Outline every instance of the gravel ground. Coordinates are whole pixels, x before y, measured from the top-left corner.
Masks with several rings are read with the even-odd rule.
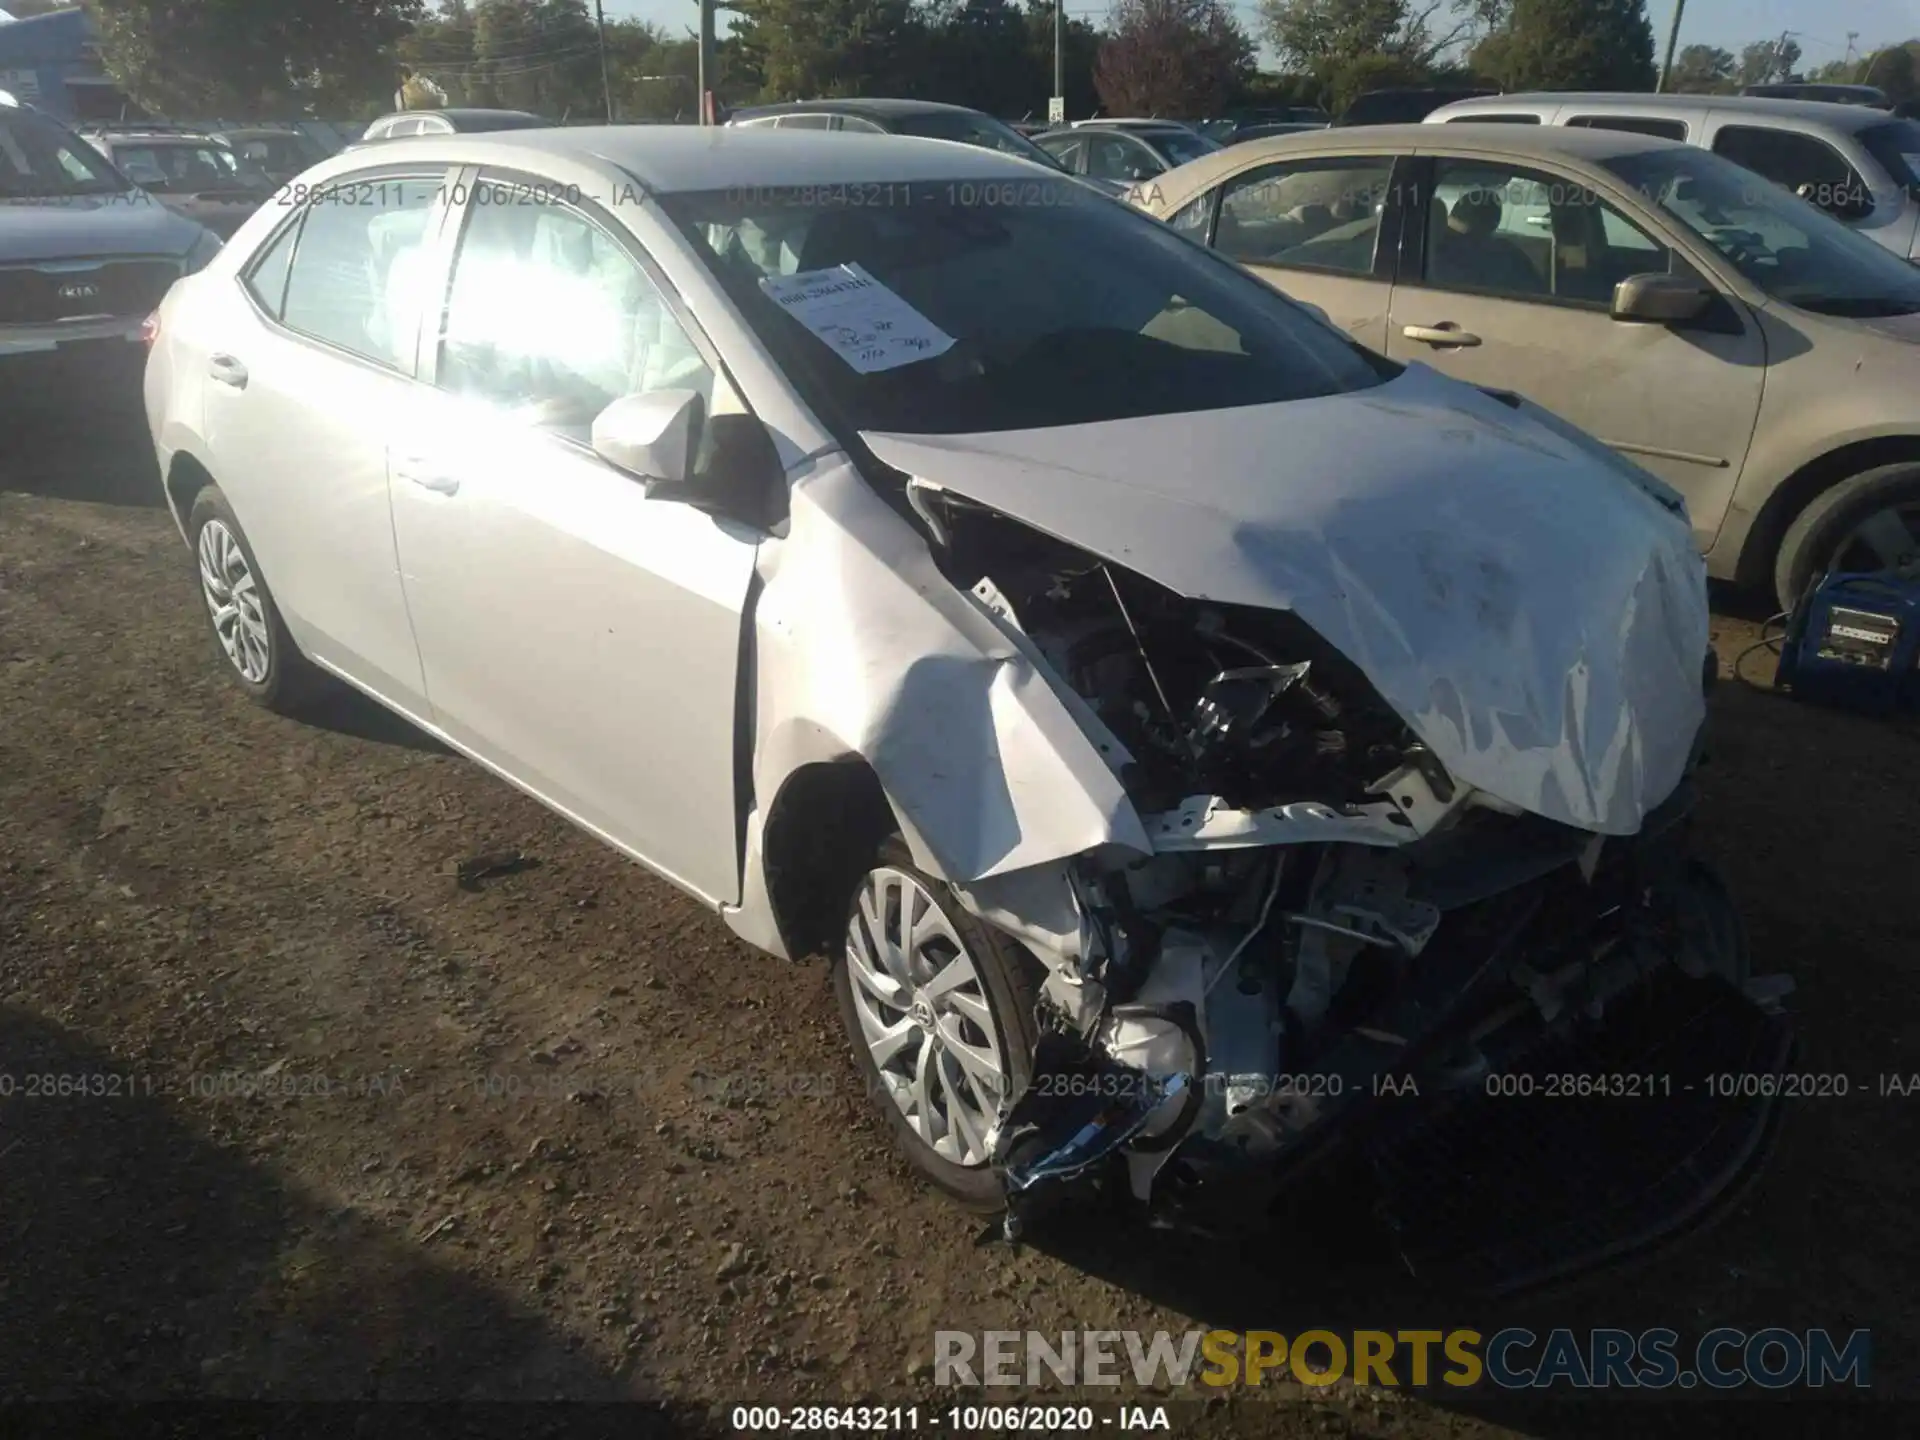
[[[741,1400],[928,1400],[935,1329],[1460,1326],[1872,1327],[1878,1393],[1914,1390],[1916,1101],[1867,1094],[1879,1074],[1917,1071],[1915,727],[1818,712],[1737,683],[1719,687],[1703,839],[1745,905],[1760,969],[1794,975],[1806,1070],[1849,1073],[1854,1094],[1790,1106],[1776,1158],[1720,1225],[1636,1265],[1498,1307],[1447,1300],[1403,1280],[1367,1232],[1326,1216],[1236,1251],[1092,1228],[1047,1250],[976,1244],[977,1226],[912,1181],[863,1107],[821,969],[759,957],[695,904],[385,713],[349,698],[309,725],[261,713],[223,681],[139,432],[127,418],[25,421],[12,414],[0,498],[0,1074],[88,1076],[84,1096],[0,1095],[0,1397],[623,1398],[648,1400],[690,1434]],[[1501,1396],[1360,1392],[1345,1383],[1311,1395],[1287,1384],[1182,1413],[1187,1433],[1415,1436],[1703,1432],[1704,1411],[1599,1399],[1534,1411]],[[525,857],[506,872],[460,884],[457,862],[502,851]],[[1751,640],[1751,616],[1718,622],[1723,657]],[[225,1094],[236,1075],[277,1093]]]

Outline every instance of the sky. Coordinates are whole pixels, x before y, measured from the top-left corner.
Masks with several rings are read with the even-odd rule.
[[[1803,65],[1816,66],[1846,56],[1850,30],[1857,33],[1859,50],[1870,51],[1875,45],[1920,36],[1920,0],[1687,0],[1679,45],[1700,43],[1716,45],[1737,53],[1744,44],[1760,38],[1777,38],[1782,30],[1795,31],[1804,55]],[[697,27],[697,0],[603,0],[608,18],[644,18],[676,32]],[[1674,0],[1649,0],[1649,13],[1655,29],[1657,53],[1663,51],[1674,10]],[[1091,19],[1104,16],[1110,6],[1099,0],[1065,0],[1070,14]],[[1234,7],[1257,35],[1258,9],[1253,0],[1236,0]],[[1263,63],[1273,64],[1272,55],[1263,52]],[[722,32],[727,28],[724,14],[719,18]]]

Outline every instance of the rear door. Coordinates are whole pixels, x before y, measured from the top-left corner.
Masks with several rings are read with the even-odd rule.
[[[1389,316],[1387,352],[1396,359],[1427,364],[1466,382],[1518,392],[1608,443],[1679,490],[1687,498],[1697,541],[1705,548],[1716,535],[1751,442],[1763,388],[1767,349],[1757,321],[1736,298],[1723,295],[1704,319],[1684,327],[1612,320],[1613,288],[1631,275],[1681,270],[1710,285],[1661,239],[1658,221],[1624,200],[1605,199],[1577,178],[1509,162],[1435,157],[1409,178],[1408,194],[1426,197],[1424,224],[1409,214]]]
[[[1209,240],[1216,251],[1241,264],[1283,293],[1320,308],[1334,323],[1371,348],[1384,352],[1395,255],[1391,235],[1398,208],[1394,203],[1394,156],[1381,154],[1288,159],[1245,169],[1216,187]],[[1174,222],[1204,223],[1200,214],[1185,206]]]
[[[207,354],[204,423],[216,478],[235,510],[301,649],[401,708],[420,714],[424,703],[422,676],[396,563],[387,481],[387,447],[419,400],[414,375],[420,304],[444,212],[446,166],[369,171],[325,188],[290,218],[245,276],[222,300],[217,347]]]

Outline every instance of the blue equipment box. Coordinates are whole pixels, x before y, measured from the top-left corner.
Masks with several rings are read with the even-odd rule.
[[[1881,573],[1832,573],[1809,591],[1794,612],[1782,648],[1775,684],[1810,702],[1878,713],[1920,708],[1920,574]]]

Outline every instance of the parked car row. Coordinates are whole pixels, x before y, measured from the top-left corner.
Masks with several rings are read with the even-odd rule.
[[[1170,1224],[1202,1224],[1343,1149],[1417,1269],[1538,1277],[1694,1219],[1764,1152],[1774,1087],[1714,1105],[1554,1111],[1491,1100],[1490,1075],[1663,1069],[1777,1074],[1791,1041],[1775,988],[1753,984],[1733,905],[1685,840],[1711,661],[1703,563],[1677,491],[1529,399],[1354,340],[1238,262],[1221,227],[1241,165],[1307,154],[1304,137],[1211,152],[1161,180],[1188,187],[1170,223],[1069,182],[1034,204],[1042,162],[1001,147],[777,123],[575,129],[421,137],[337,155],[308,174],[366,199],[263,209],[156,314],[144,398],[164,488],[223,667],[259,703],[295,712],[331,683],[355,686],[709,904],[747,941],[777,956],[825,956],[855,1062],[911,1164],[966,1204],[1019,1226],[1078,1196],[1105,1192]],[[1309,163],[1298,202],[1245,213],[1275,247],[1376,293],[1324,304],[1352,320],[1393,300],[1442,229],[1505,163],[1464,127],[1348,135]],[[1676,216],[1647,231],[1625,335],[1696,323],[1702,348],[1738,344],[1778,301]],[[1583,262],[1561,252],[1549,197],[1544,227],[1474,218],[1563,286],[1570,320],[1636,241],[1593,213]],[[1712,188],[1731,167],[1685,146],[1563,131],[1585,147],[1567,172],[1612,196],[1610,156]],[[1445,177],[1446,211],[1407,219],[1396,168],[1456,152],[1476,170]],[[1887,256],[1787,196],[1778,217],[1848,263]],[[1700,269],[1639,280],[1661,245]],[[1706,322],[1705,285],[1735,308],[1730,329]],[[1617,356],[1594,382],[1645,387]]]

